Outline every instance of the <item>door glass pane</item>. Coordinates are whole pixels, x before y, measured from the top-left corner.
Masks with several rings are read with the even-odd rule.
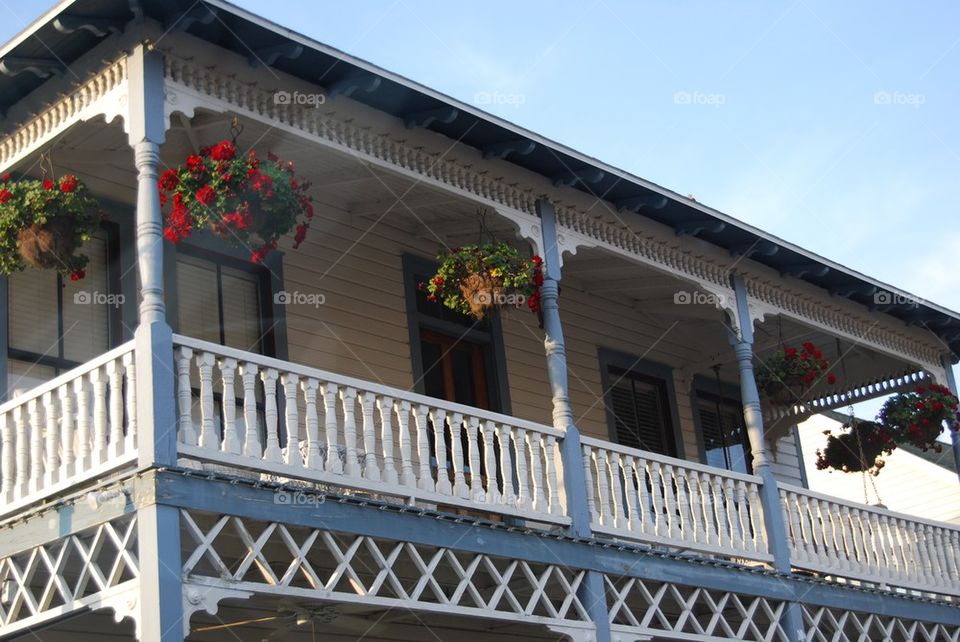
[[[94,238],[84,243],[83,251],[90,259],[85,271],[86,275],[84,279],[74,282],[67,278],[63,280],[63,303],[64,357],[70,361],[83,362],[109,350],[110,315],[117,304],[117,300],[109,296],[109,289],[107,265],[107,245],[103,238]]]
[[[423,337],[421,340],[421,349],[422,363],[424,371],[423,380],[423,384],[424,394],[436,398],[446,399],[444,387],[443,366],[441,361],[442,349],[440,344]]]
[[[261,352],[261,327],[258,279],[255,275],[226,267],[221,267],[221,287],[223,305],[224,345],[243,350],[257,352]]]
[[[458,403],[470,406],[477,406],[474,355],[473,349],[454,349],[451,352],[454,388],[454,400]]]
[[[191,257],[180,256],[177,262],[177,295],[179,331],[184,335],[220,344],[220,315],[216,265],[209,262],[195,259]]]
[[[708,465],[746,473],[750,473],[749,451],[747,447],[746,433],[740,405],[726,398],[722,399],[708,395],[702,395],[697,403],[706,461]]]

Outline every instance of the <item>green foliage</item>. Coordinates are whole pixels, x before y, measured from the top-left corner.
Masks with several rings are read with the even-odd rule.
[[[886,401],[879,414],[878,420],[891,431],[894,440],[901,444],[910,444],[924,450],[933,449],[939,452],[941,446],[936,440],[943,430],[944,421],[950,429],[955,431],[960,429],[960,415],[957,414],[958,400],[948,388],[935,384],[917,387],[914,391],[897,394]]]

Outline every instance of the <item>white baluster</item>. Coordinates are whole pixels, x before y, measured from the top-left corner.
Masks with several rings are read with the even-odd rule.
[[[548,512],[552,515],[562,515],[564,511],[560,501],[560,491],[557,467],[559,460],[559,454],[557,450],[556,438],[552,435],[548,434],[545,439],[545,462],[547,485],[549,501]]]
[[[59,444],[60,440],[58,419],[55,404],[55,399],[52,391],[48,391],[42,396],[45,421],[45,435],[44,486],[49,486],[59,480],[60,464]]]
[[[236,359],[228,358],[218,359],[218,366],[221,374],[222,392],[223,438],[221,448],[224,453],[237,454],[242,453],[242,441],[236,421],[236,397],[235,380],[238,363]]]
[[[466,499],[469,497],[465,480],[464,468],[464,455],[462,446],[463,416],[461,413],[454,413],[450,421],[451,457],[451,462],[454,473],[454,479],[452,493],[456,496]]]
[[[750,535],[746,496],[747,496],[746,483],[739,479],[736,483],[737,526],[738,532],[736,540],[739,547],[750,553],[755,552],[754,544]]]
[[[392,420],[393,414],[394,400],[390,397],[378,396],[376,400],[377,408],[380,417],[382,452],[384,465],[383,470],[383,478],[386,483],[397,486],[399,479],[395,464],[395,454],[393,424]]]
[[[696,470],[688,470],[687,475],[688,490],[689,496],[691,540],[701,544],[705,544],[709,542],[709,538],[705,529],[705,519],[702,501],[700,473]]]
[[[587,505],[589,513],[591,517],[591,526],[597,526],[600,522],[600,515],[597,508],[597,503],[595,498],[598,491],[594,479],[594,461],[592,448],[584,444],[581,449],[582,453],[582,464],[584,471],[587,499]]]
[[[425,490],[434,490],[434,484],[430,467],[429,432],[430,428],[429,421],[429,408],[423,405],[417,405],[415,413],[415,418],[417,429],[418,482],[418,488]]]
[[[401,483],[405,488],[412,489],[417,487],[417,482],[413,467],[412,450],[410,430],[410,416],[411,406],[408,401],[394,401],[394,407],[398,421],[398,433],[401,471],[400,476]]]
[[[340,457],[337,414],[335,402],[338,391],[337,385],[333,383],[327,383],[323,390],[325,427],[326,463],[325,470],[338,475],[343,473],[343,464]]]
[[[513,440],[517,457],[516,462],[516,471],[518,482],[518,488],[517,507],[525,509],[532,508],[532,500],[529,482],[528,456],[526,450],[526,433],[525,429],[519,428],[512,428]]]
[[[661,467],[658,461],[649,461],[649,473],[651,485],[651,495],[653,511],[654,529],[653,533],[658,536],[667,537],[669,533],[669,527],[665,515],[666,509],[664,505],[664,486],[667,482],[662,476]]]
[[[610,473],[608,465],[607,451],[603,448],[599,448],[595,451],[598,487],[598,500],[599,506],[600,524],[606,526],[614,526],[614,514],[611,503],[609,480],[610,482]]]
[[[92,450],[94,463],[103,463],[108,460],[107,437],[108,414],[107,407],[107,381],[101,368],[96,368],[90,372],[90,378],[93,390],[93,401],[94,405],[93,412],[93,441]]]
[[[501,495],[498,483],[496,452],[494,443],[496,432],[496,426],[493,421],[489,420],[481,423],[480,426],[484,452],[483,457],[486,481],[486,501],[492,504],[501,502]],[[479,469],[476,475],[480,476]]]
[[[210,450],[217,451],[220,447],[220,439],[216,433],[213,376],[214,354],[207,352],[201,352],[196,355],[195,361],[199,370],[200,394],[201,428],[199,438],[200,447]]]
[[[12,417],[5,412],[0,418],[0,443],[2,443],[2,459],[0,459],[0,502],[9,503],[13,501],[16,481],[16,442],[15,427],[11,422]]]
[[[29,493],[30,456],[29,455],[29,433],[24,414],[24,408],[22,404],[13,409],[14,424],[16,429],[16,495],[22,497]]]
[[[30,472],[29,489],[31,493],[42,489],[43,475],[43,458],[44,454],[43,431],[40,421],[38,401],[35,397],[27,403],[28,410],[30,443]]]
[[[678,467],[673,470],[673,476],[675,487],[674,491],[676,499],[677,505],[676,519],[678,520],[678,531],[682,540],[693,543],[696,542],[696,530],[691,518],[690,505],[690,492],[687,482],[688,470],[683,468]]]
[[[321,383],[317,380],[310,377],[299,382],[304,395],[305,411],[305,424],[307,451],[305,464],[308,469],[318,470],[324,468],[324,462],[321,456],[319,429],[317,393]]]
[[[543,469],[542,456],[542,435],[537,432],[527,432],[526,437],[526,442],[530,455],[530,459],[532,487],[532,507],[539,512],[548,513],[548,507],[545,492],[545,477]]]
[[[268,368],[259,372],[264,391],[264,414],[266,430],[266,442],[263,457],[264,461],[278,463],[283,461],[282,451],[280,447],[278,426],[279,416],[277,405],[277,382],[279,375],[277,369]]]
[[[726,510],[726,519],[729,536],[728,543],[731,549],[737,550],[737,530],[736,526],[737,518],[735,503],[735,488],[733,480],[730,477],[723,480],[724,491],[724,502]]]
[[[804,534],[801,524],[801,515],[807,514],[806,503],[806,496],[802,500],[793,492],[781,492],[785,499],[784,503],[785,509],[786,525],[789,529],[789,538],[792,543],[791,556],[799,563],[811,561],[810,556],[813,550],[812,533]]]
[[[364,463],[363,476],[368,480],[381,481],[381,473],[377,459],[377,444],[374,414],[375,394],[371,392],[365,391],[360,394],[360,400],[363,416],[363,446],[364,450],[363,457]]]
[[[286,435],[286,447],[283,453],[283,461],[287,464],[298,468],[302,467],[304,463],[300,448],[299,425],[298,392],[299,377],[295,374],[284,373],[281,378],[281,383],[284,393],[284,420]]]
[[[257,411],[256,390],[256,380],[258,372],[258,366],[250,362],[244,362],[240,367],[243,390],[243,413],[245,425],[243,455],[260,459],[263,455],[263,449],[261,445]]]
[[[482,487],[481,478],[480,431],[480,419],[471,416],[466,419],[465,433],[467,436],[467,443],[470,472],[469,497],[472,501],[485,504],[486,498],[485,492]]]
[[[79,470],[85,470],[89,468],[92,462],[90,436],[90,414],[85,379],[82,375],[73,381],[74,394],[77,400],[77,466]],[[20,443],[18,435],[18,448]]]
[[[179,431],[179,441],[187,445],[196,445],[198,441],[192,419],[192,395],[190,379],[190,364],[192,356],[192,349],[185,347],[180,347],[176,350],[177,362],[177,368],[179,419],[178,423]]]
[[[358,458],[355,410],[357,389],[349,387],[339,389],[343,412],[344,422],[345,473],[349,476],[356,478],[362,477]]]
[[[639,518],[639,510],[635,477],[635,461],[632,455],[626,454],[622,458],[622,468],[624,477],[623,484],[625,496],[625,506],[624,515],[625,519],[622,526],[630,531],[639,533],[642,527]]]
[[[503,483],[503,488],[501,492],[501,503],[507,506],[515,506],[517,502],[517,497],[514,487],[514,475],[512,447],[511,440],[510,427],[505,424],[500,424],[499,429],[497,433],[500,450],[500,467]]]
[[[136,395],[137,384],[135,362],[135,353],[131,351],[124,354],[122,360],[125,373],[126,388],[124,394],[124,402],[126,422],[125,452],[134,452],[137,447],[137,437],[138,433]]]
[[[106,364],[106,370],[109,387],[109,445],[108,450],[111,457],[119,457],[124,451],[125,439],[124,428],[123,369],[119,359],[114,359]]]
[[[434,447],[437,471],[436,488],[436,492],[447,495],[452,494],[452,488],[449,478],[447,458],[446,439],[447,428],[446,423],[446,414],[443,409],[433,408],[430,413],[432,421],[434,441]]]

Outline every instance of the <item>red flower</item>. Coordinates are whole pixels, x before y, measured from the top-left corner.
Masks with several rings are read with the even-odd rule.
[[[216,196],[215,191],[209,185],[205,185],[199,189],[196,194],[196,198],[199,203],[206,206],[213,202]]]
[[[793,347],[787,347],[785,350],[785,358],[791,360],[797,357],[797,349]]]
[[[210,156],[213,160],[224,161],[233,159],[236,155],[236,147],[232,142],[225,140],[210,148]]]
[[[85,278],[85,271],[82,269],[78,269],[73,272],[69,275],[71,280],[75,282]]]
[[[0,191],[0,203],[5,203],[9,201],[13,196],[11,192],[5,188],[1,188]]]
[[[827,382],[829,385],[833,385],[837,382],[836,376],[832,373],[828,373],[827,378]]]
[[[293,248],[296,249],[301,245],[305,238],[308,227],[309,227],[307,223],[302,223],[296,226]]]
[[[926,390],[924,387],[920,386],[918,387],[917,387],[915,391],[919,394],[923,394],[927,391]]]
[[[920,401],[916,403],[916,409],[922,411],[926,410],[926,405],[924,402]]]
[[[533,255],[531,259],[532,263],[536,266],[541,266],[543,263],[543,259],[538,255]]]
[[[62,180],[60,184],[60,190],[65,193],[70,193],[74,192],[77,187],[78,183],[77,178],[72,175],[66,175]]]
[[[5,172],[0,178],[3,182],[7,182],[10,178],[11,176],[9,172]]]
[[[54,186],[54,181],[49,179],[47,179],[43,181],[42,185],[44,190],[52,190]]]
[[[437,276],[431,280],[434,286],[438,288],[442,286],[444,282],[444,278],[439,276]]]
[[[802,344],[802,347],[807,351],[813,353],[816,349],[815,345],[808,341]]]
[[[202,173],[205,169],[205,164],[203,158],[197,155],[189,155],[186,162],[187,168],[191,173],[197,174]]]
[[[177,174],[174,170],[165,170],[162,174],[158,182],[158,185],[160,189],[169,191],[175,189],[179,183],[179,178]]]
[[[251,188],[255,191],[269,196],[273,188],[273,179],[267,174],[261,172],[257,172],[251,176]]]

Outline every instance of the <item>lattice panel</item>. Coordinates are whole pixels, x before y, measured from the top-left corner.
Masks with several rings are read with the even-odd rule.
[[[181,511],[185,551],[184,577],[246,590],[299,595],[316,593],[317,597],[407,605],[411,608],[442,607],[445,611],[487,616],[522,615],[557,621],[589,622],[588,614],[576,593],[586,573],[559,565],[542,564],[442,548],[270,522]]]
[[[56,609],[60,612],[78,608],[91,597],[138,577],[138,563],[136,549],[136,519],[130,515],[15,554],[0,560],[0,626],[7,627],[29,618],[34,618]]]
[[[605,577],[611,625],[616,628],[627,627],[639,634],[669,633],[689,639],[706,640],[743,640],[757,642],[790,642],[779,622],[786,604],[773,599],[705,589],[697,587],[626,577]]]
[[[860,612],[802,605],[804,624],[807,631],[806,642],[871,642],[879,640],[886,642],[958,642],[960,638],[960,627],[937,624]]]

